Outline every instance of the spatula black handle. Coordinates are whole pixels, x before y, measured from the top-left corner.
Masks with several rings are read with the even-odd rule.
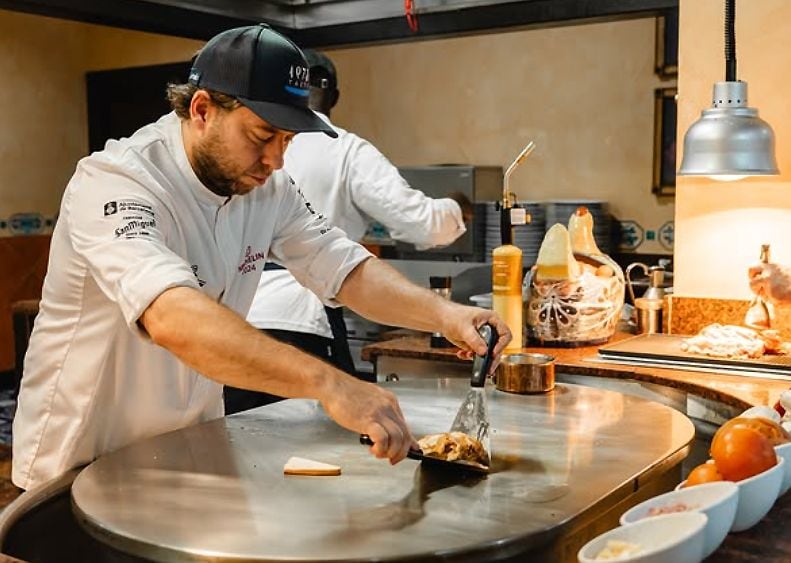
[[[487,353],[483,356],[475,356],[473,362],[473,368],[471,382],[471,387],[483,387],[493,360],[494,350],[498,338],[498,334],[496,330],[492,325],[487,323],[481,326],[478,331],[486,344],[487,348]]]
[[[416,460],[423,460],[425,457],[421,450],[410,449],[407,454],[407,457]],[[375,444],[368,434],[360,434],[359,439],[360,443],[364,445],[372,446]]]

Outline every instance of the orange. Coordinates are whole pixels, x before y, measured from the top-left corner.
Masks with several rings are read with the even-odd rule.
[[[711,447],[711,455],[715,462],[718,470],[725,480],[736,481],[751,477],[772,467],[777,464],[777,456],[769,439],[759,431],[745,425],[725,424],[715,434]]]
[[[786,443],[791,441],[791,437],[781,425],[769,419],[761,417],[734,417],[721,426],[721,430],[735,426],[742,426],[750,428],[757,431],[765,436],[769,439],[772,446]]]
[[[720,473],[715,463],[710,461],[695,467],[690,473],[684,486],[687,487],[709,482],[722,481],[723,477]]]

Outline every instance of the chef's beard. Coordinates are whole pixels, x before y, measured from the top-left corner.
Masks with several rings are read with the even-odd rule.
[[[246,175],[247,171],[237,172],[233,164],[227,157],[219,134],[215,131],[206,136],[205,140],[193,147],[192,156],[193,167],[197,177],[210,191],[222,197],[230,197],[234,195],[243,195],[254,189],[255,184],[246,185],[240,182],[241,178]],[[261,170],[256,170],[255,176],[259,177],[268,178],[272,171],[269,167],[265,167]]]

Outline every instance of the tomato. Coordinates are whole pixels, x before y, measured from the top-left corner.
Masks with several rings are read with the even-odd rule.
[[[699,465],[692,470],[689,475],[686,482],[685,487],[688,487],[704,483],[719,481],[723,481],[723,478],[714,462],[710,460],[709,462]]]
[[[718,470],[725,480],[736,481],[751,477],[776,465],[777,457],[773,447],[769,439],[758,431],[750,427],[735,424],[731,425],[726,424],[721,427],[714,436],[711,447],[711,455],[715,462]]]
[[[789,435],[781,425],[769,419],[761,417],[737,417],[728,421],[721,427],[720,431],[736,426],[746,427],[757,431],[769,439],[772,446],[787,443],[791,440]]]

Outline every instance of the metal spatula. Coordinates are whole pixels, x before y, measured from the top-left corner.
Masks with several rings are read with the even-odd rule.
[[[481,473],[488,473],[489,469],[488,465],[483,465],[472,461],[462,460],[447,460],[437,457],[424,454],[420,449],[410,449],[407,455],[408,458],[415,460],[422,461],[439,468],[445,468],[457,470],[466,470]],[[359,438],[361,444],[371,446],[375,444],[367,434],[361,434]]]
[[[485,356],[475,356],[473,363],[473,369],[471,379],[471,388],[458,411],[449,432],[462,432],[478,440],[483,446],[490,460],[491,455],[489,429],[489,421],[484,384],[493,359],[493,351],[498,338],[497,333],[493,326],[486,324],[479,328],[479,332],[488,347]]]

